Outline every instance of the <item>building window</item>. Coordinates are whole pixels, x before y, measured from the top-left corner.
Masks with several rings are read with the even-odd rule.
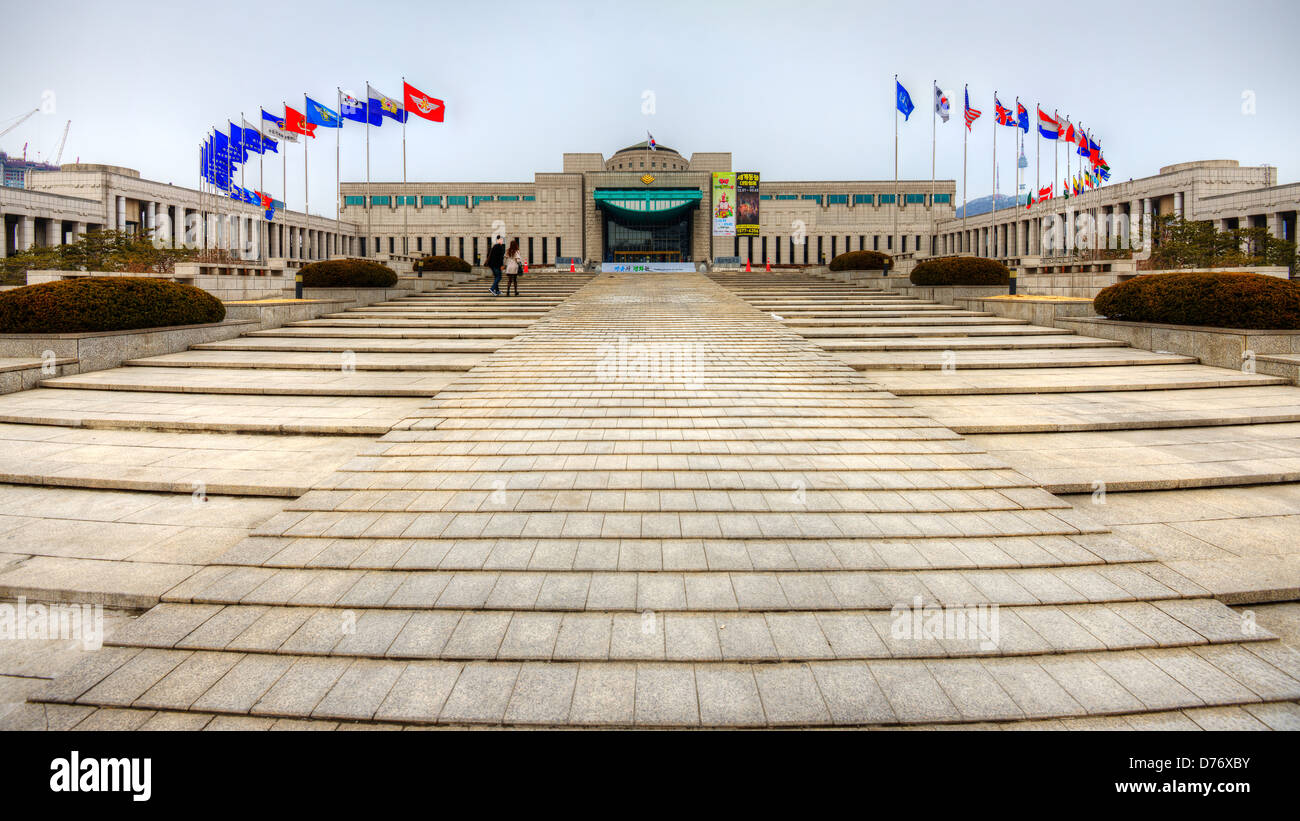
[[[760,194],[760,200],[771,200],[773,196],[764,194]]]
[[[441,196],[436,195],[432,196],[428,195],[421,196],[422,205],[426,206],[433,205],[441,205]]]
[[[388,246],[388,252],[391,256],[391,254],[395,253],[395,238],[390,236]]]
[[[874,198],[872,194],[854,194],[854,204],[872,204]]]
[[[878,197],[878,204],[882,205],[895,204],[895,194],[880,194]]]
[[[763,235],[760,239],[761,249],[760,248],[761,256],[760,261],[766,263],[768,258],[767,243],[767,237]]]
[[[734,247],[733,256],[740,257],[740,239],[738,236],[734,238]]]
[[[501,195],[497,197],[497,201],[508,201],[512,202],[519,201],[519,195]]]
[[[934,203],[951,203],[951,194],[935,194],[933,198]]]
[[[775,197],[776,200],[794,200],[798,199],[798,195],[794,194],[776,194]]]
[[[830,239],[830,252],[832,260],[837,254],[837,236],[832,236]]]
[[[546,237],[541,237],[542,253],[542,263],[547,264],[549,258],[547,254],[548,238]]]
[[[465,239],[463,236],[459,238],[459,245],[458,256],[463,260],[465,260]]]
[[[780,265],[781,263],[781,243],[778,237],[774,239],[775,257],[775,264]]]
[[[448,206],[453,206],[458,205],[463,206],[468,205],[468,196],[448,196],[447,200]]]
[[[562,256],[561,245],[561,238],[556,236],[555,241],[555,253],[556,257]]]
[[[865,236],[860,234],[859,241],[859,251],[866,250],[865,241]]]
[[[827,204],[848,204],[848,194],[833,194],[827,196]]]
[[[344,201],[345,206],[365,206],[365,196],[345,196]]]
[[[530,202],[535,201],[535,195],[523,195],[522,198],[523,201]]]
[[[893,234],[887,236],[886,250],[893,250]]]
[[[371,206],[379,205],[388,206],[391,202],[391,197],[386,195],[384,196],[371,196]]]
[[[423,249],[422,248],[422,237],[417,237],[417,244],[416,251],[422,253]]]
[[[921,235],[916,235],[915,238],[914,250],[919,251],[921,244]]]
[[[527,243],[528,250],[527,255],[527,260],[529,265],[534,264],[534,244],[533,237],[529,236]]]
[[[814,194],[804,194],[799,197],[803,200],[808,200],[815,201],[820,205],[822,201],[822,195]]]
[[[925,194],[909,194],[904,194],[905,204],[910,204],[915,203],[924,205],[926,196]]]
[[[494,199],[493,195],[473,195],[473,203],[476,207],[480,202],[491,201]]]

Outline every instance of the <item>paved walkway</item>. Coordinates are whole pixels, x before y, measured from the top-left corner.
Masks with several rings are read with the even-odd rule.
[[[796,312],[780,302],[745,301],[701,275],[598,277],[443,388],[429,402],[205,568],[169,590],[158,605],[4,721],[15,726],[148,727],[305,726],[296,722],[630,726],[922,725],[953,722],[982,726],[1298,726],[1300,656],[1185,577],[894,394],[845,363],[771,316],[852,315],[859,327],[875,313],[871,304],[847,304],[845,291],[827,288],[829,306]],[[880,294],[889,319],[963,321],[969,314]],[[1151,360],[1127,350],[1114,362]]]

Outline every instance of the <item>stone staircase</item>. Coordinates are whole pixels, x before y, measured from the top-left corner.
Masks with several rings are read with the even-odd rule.
[[[1238,384],[1180,359],[1087,342],[1061,350],[1088,355],[1047,369],[1056,349],[1013,345],[1060,333],[873,291],[795,276],[598,276],[525,326],[465,372],[439,371],[445,383],[384,435],[161,597],[163,601],[1,723],[11,727],[178,728],[447,725],[635,727],[903,726],[1274,726],[1300,725],[1300,656],[1210,595],[1209,590],[1072,506],[986,448],[887,388],[923,372],[940,349],[825,351],[821,342],[870,340],[877,323],[921,341],[936,331],[961,339],[967,327],[1016,329],[970,348],[970,373],[1029,379],[1028,369],[1083,391],[1099,371],[1142,371],[1105,383],[1158,385],[1157,368],[1181,368],[1181,381]],[[331,330],[383,327],[385,346],[422,319],[414,306],[394,305],[324,320]],[[222,362],[196,357],[184,368],[131,367],[120,370],[171,373],[224,370]],[[848,328],[842,336],[806,339],[801,332]],[[1262,377],[1242,383],[1271,390],[1277,383]],[[298,338],[289,328],[265,344]],[[262,385],[249,375],[225,384]]]

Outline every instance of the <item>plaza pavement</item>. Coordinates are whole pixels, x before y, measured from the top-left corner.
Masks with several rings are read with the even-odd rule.
[[[1300,725],[1300,655],[1164,557],[1158,540],[1122,538],[1082,504],[1055,496],[1009,458],[1023,451],[954,431],[968,417],[986,430],[998,417],[944,407],[947,397],[1065,394],[1277,389],[1280,380],[1204,368],[1181,357],[1145,352],[884,293],[802,277],[681,274],[560,279],[548,305],[520,306],[517,333],[470,363],[462,352],[401,352],[431,370],[391,369],[389,344],[454,312],[479,330],[506,314],[465,294],[439,293],[326,319],[319,331],[270,332],[266,347],[243,340],[97,374],[49,380],[67,390],[135,392],[149,380],[209,396],[241,391],[270,398],[433,394],[398,407],[392,430],[344,457],[328,475],[303,476],[312,488],[159,593],[160,604],[114,630],[109,641],[0,720],[5,727],[150,728],[255,728],[497,725],[619,727],[907,726],[1295,728]],[[997,605],[996,635],[907,636],[893,608],[915,603],[950,609]],[[324,368],[330,338],[372,347],[355,351],[356,373],[335,375]],[[175,414],[189,420],[225,415],[201,404]],[[231,368],[250,343],[262,368]],[[1035,425],[1079,407],[1062,400]],[[1258,438],[1281,449],[1286,435],[1265,430]],[[1257,403],[1275,413],[1286,403],[1261,394]]]

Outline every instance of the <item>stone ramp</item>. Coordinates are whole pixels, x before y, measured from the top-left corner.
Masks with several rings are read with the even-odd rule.
[[[422,409],[205,568],[166,593],[163,602],[38,696],[8,726],[49,717],[83,726],[152,727],[270,726],[280,721],[636,727],[862,726],[1101,721],[1252,721],[1286,726],[1300,692],[1300,658],[1264,630],[1251,631],[1207,590],[1035,486],[1033,482],[700,275],[599,277],[440,392]],[[926,634],[925,615],[993,612],[998,616],[968,632]]]

